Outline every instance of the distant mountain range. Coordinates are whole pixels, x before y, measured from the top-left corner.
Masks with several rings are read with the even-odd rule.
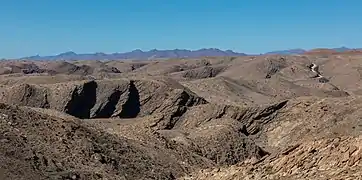
[[[285,50],[275,51],[264,53],[269,55],[276,54],[287,55],[298,54],[302,54],[306,52],[308,50],[300,49],[292,49],[288,50]]]
[[[264,53],[267,54],[271,55],[273,54],[288,55],[299,54],[303,54],[307,52],[309,50],[301,49],[288,49],[290,50],[285,50],[275,51]],[[337,52],[343,52],[351,50],[353,50],[353,49],[345,47],[341,47],[337,48],[333,48],[329,49]]]
[[[111,60],[130,59],[143,60],[161,58],[194,58],[206,56],[245,56],[248,54],[236,52],[229,50],[224,51],[216,48],[206,48],[208,49],[190,50],[183,49],[165,50],[160,50],[154,49],[149,51],[135,50],[130,52],[120,53],[114,53],[110,54],[100,53],[78,54],[74,52],[67,52],[52,56],[33,56],[21,58],[21,59],[36,60]],[[302,54],[308,51],[303,49],[291,49],[287,50],[274,51],[265,53],[269,55],[274,54],[287,55],[298,54]],[[352,49],[345,47],[341,47],[337,48],[330,49],[338,52],[342,52],[354,49]]]
[[[156,49],[148,51],[136,50],[130,52],[106,54],[104,53],[82,54],[78,54],[74,52],[67,52],[63,53],[53,56],[37,56],[25,57],[21,59],[38,60],[106,60],[129,59],[138,59],[142,60],[146,59],[165,58],[193,58],[205,56],[243,56],[247,55],[243,53],[238,53],[231,50],[224,51],[219,49],[213,48],[208,49],[190,50],[181,49],[169,50],[156,50]]]

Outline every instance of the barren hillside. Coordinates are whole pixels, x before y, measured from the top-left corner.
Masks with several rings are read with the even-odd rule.
[[[193,59],[179,59],[136,61],[14,61],[0,61],[0,179],[10,180],[17,179],[162,179],[287,179],[361,179],[362,157],[362,114],[359,110],[362,106],[362,56],[358,53],[333,53],[322,49],[308,52],[302,55],[285,56],[275,55],[228,57],[208,57]]]

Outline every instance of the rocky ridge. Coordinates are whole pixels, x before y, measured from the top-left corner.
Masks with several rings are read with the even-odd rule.
[[[362,104],[361,96],[360,55],[329,54],[324,56],[316,55],[302,55],[284,56],[276,55],[233,57],[208,57],[196,59],[179,59],[144,61],[6,61],[0,62],[0,117],[1,121],[0,152],[0,174],[6,179],[339,179],[358,179],[361,162],[361,155],[359,145],[361,137],[361,114],[358,110]],[[320,76],[326,79],[321,82]]]

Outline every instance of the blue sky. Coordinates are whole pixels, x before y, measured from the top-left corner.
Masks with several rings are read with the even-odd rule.
[[[147,50],[154,49],[188,49],[211,48],[230,49],[241,52],[250,53],[260,53],[273,50],[296,48],[335,47],[343,46],[354,47],[362,47],[362,0],[301,0],[297,1],[287,0],[150,0],[93,0],[5,0],[0,3],[0,57],[13,58],[34,55],[52,55],[67,51],[73,51],[78,53],[99,52],[122,52],[137,49]]]

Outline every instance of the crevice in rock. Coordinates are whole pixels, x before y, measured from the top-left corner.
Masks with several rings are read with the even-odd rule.
[[[48,100],[48,93],[46,92],[44,96],[44,103],[41,108],[50,108],[50,104]]]
[[[80,94],[78,91],[80,90],[76,87],[72,94],[72,98],[71,99],[66,106],[65,111],[67,113],[76,117],[83,119],[90,118],[90,112],[93,107],[96,103],[96,91],[98,86],[96,82],[95,81],[92,81],[85,83],[82,88]]]
[[[180,94],[180,95],[178,99],[177,98],[178,103],[177,105],[183,106],[187,105],[188,106],[192,106],[193,102],[194,103],[193,101],[189,101],[190,97],[190,95],[184,91]],[[179,100],[180,98],[180,102]]]
[[[186,113],[187,109],[187,107],[183,106],[182,107],[178,107],[178,108],[175,112],[171,114],[169,122],[165,128],[166,130],[170,130],[174,128],[179,119]]]
[[[108,96],[108,101],[104,106],[97,110],[96,114],[94,118],[110,118],[116,109],[116,106],[118,102],[120,99],[122,92],[118,90],[115,90],[110,96],[109,98]]]
[[[287,101],[284,101],[274,105],[268,107],[261,112],[257,114],[258,115],[253,118],[255,120],[257,120],[267,117],[273,113],[284,107],[287,103],[289,101],[285,100]]]
[[[229,106],[223,106],[221,112],[218,113],[215,118],[216,119],[222,118],[225,114],[226,116],[226,111],[228,107]]]
[[[28,104],[28,100],[32,95],[34,93],[34,89],[30,86],[31,85],[25,84],[24,89],[24,93],[21,97],[21,100],[19,101],[26,103],[24,104]]]
[[[139,92],[137,88],[134,83],[134,81],[130,81],[128,98],[124,105],[123,103],[121,114],[117,115],[121,118],[136,118],[140,111],[140,97]]]
[[[177,99],[178,103],[176,105],[189,107],[201,104],[204,104],[208,102],[204,99],[199,97],[192,96],[188,93],[185,91],[183,91]],[[182,100],[179,100],[180,99]]]
[[[247,136],[251,135],[247,132],[247,128],[244,124],[241,128],[240,130],[239,128],[239,132]]]
[[[166,127],[165,128],[166,130],[170,130],[173,129],[180,120],[184,114],[185,114],[188,109],[188,107],[196,106],[196,105],[208,103],[203,98],[195,97],[191,95],[185,91],[184,91],[179,94],[177,98],[174,102],[174,106],[177,106],[177,110],[171,113],[169,121]]]

